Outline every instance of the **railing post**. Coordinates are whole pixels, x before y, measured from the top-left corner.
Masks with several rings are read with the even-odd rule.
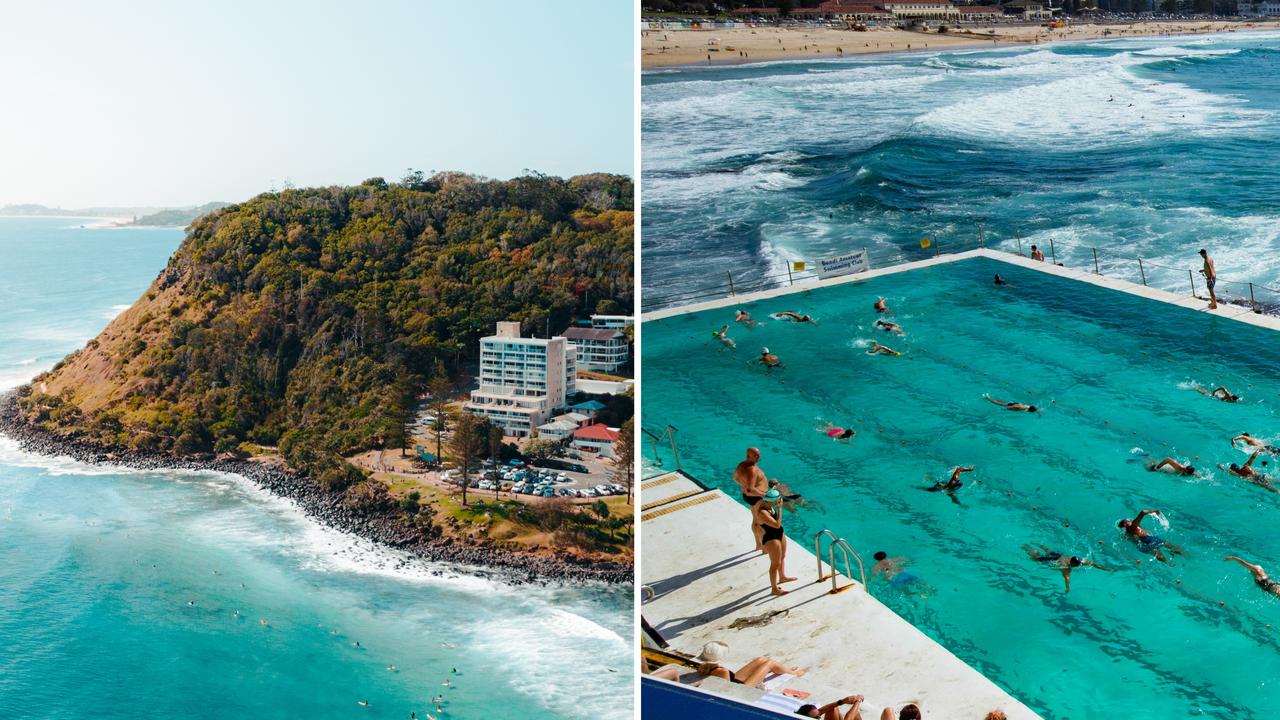
[[[1050,237],[1051,253],[1051,259],[1052,263],[1056,266],[1057,265],[1056,258],[1056,252],[1053,240]]]
[[[1138,258],[1138,260],[1142,282],[1145,287],[1147,283],[1145,276],[1145,272],[1141,258]]]
[[[727,271],[730,293],[732,295],[736,295],[732,278],[732,275],[730,271]]]
[[[939,250],[938,241],[935,235],[933,238],[933,244],[935,251],[935,257],[939,257]]]
[[[1190,269],[1188,269],[1189,278],[1191,286],[1191,293],[1192,297],[1196,297],[1193,271]]]
[[[1256,302],[1254,296],[1254,287],[1251,281],[1249,284],[1250,293],[1251,309],[1254,313],[1259,313]]]
[[[1018,253],[1020,257],[1024,256],[1021,244],[1020,231],[1017,234],[1017,241]]]
[[[978,237],[979,244],[979,248],[984,248],[984,243],[983,228],[981,222],[978,225],[978,231],[979,239]]]
[[[787,266],[789,285],[794,285],[793,279],[792,272],[792,264],[788,262]]]
[[[1095,266],[1095,274],[1100,274],[1098,263],[1097,253],[1096,248],[1090,248],[1092,249]]]

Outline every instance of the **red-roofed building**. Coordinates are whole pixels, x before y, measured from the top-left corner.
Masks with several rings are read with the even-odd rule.
[[[779,8],[775,7],[744,7],[733,10],[734,14],[739,16],[754,17],[775,17],[779,15]]]
[[[619,431],[608,427],[602,424],[592,424],[577,429],[573,433],[572,447],[581,451],[597,454],[606,457],[614,458],[613,445],[620,435]]]

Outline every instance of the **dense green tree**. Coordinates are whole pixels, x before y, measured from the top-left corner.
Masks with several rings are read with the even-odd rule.
[[[614,453],[616,457],[616,463],[611,473],[611,481],[627,488],[627,502],[629,506],[632,501],[632,490],[634,479],[635,447],[634,440],[634,418],[628,418],[621,426],[619,430],[619,436],[614,443]]]
[[[450,441],[450,450],[462,473],[463,478],[462,489],[462,505],[466,507],[469,478],[471,466],[479,456],[486,440],[485,423],[481,418],[464,410],[458,417]]]
[[[27,387],[20,401],[28,415],[47,427],[114,446],[174,453],[234,449],[245,443],[278,445],[289,463],[331,488],[360,484],[359,473],[343,467],[342,456],[374,447],[380,437],[406,444],[395,426],[408,412],[407,387],[429,377],[432,400],[440,396],[434,382],[477,354],[478,340],[500,320],[517,320],[528,326],[562,328],[608,299],[625,308],[632,305],[633,212],[631,180],[601,173],[565,179],[532,174],[507,181],[492,181],[453,172],[426,177],[411,170],[400,184],[374,177],[357,186],[292,189],[268,193],[197,218],[185,239],[135,310],[122,316],[109,331],[41,377],[54,397]]]

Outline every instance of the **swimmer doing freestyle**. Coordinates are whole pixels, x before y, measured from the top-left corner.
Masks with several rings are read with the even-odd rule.
[[[1063,576],[1065,584],[1065,592],[1069,593],[1071,569],[1083,566],[1093,567],[1100,570],[1109,571],[1109,569],[1096,564],[1089,560],[1073,556],[1067,556],[1052,550],[1043,545],[1038,545],[1039,549],[1027,544],[1024,548],[1030,558],[1037,562],[1054,563],[1059,569]]]
[[[1232,463],[1225,467],[1219,464],[1219,468],[1224,469],[1236,476],[1254,483],[1273,493],[1280,493],[1272,484],[1274,479],[1266,474],[1252,468],[1252,464],[1258,456],[1259,451],[1254,451],[1244,465]],[[1261,464],[1265,467],[1268,462],[1264,460]]]
[[[1161,515],[1160,511],[1152,509],[1140,511],[1134,519],[1121,519],[1116,526],[1124,530],[1127,538],[1136,543],[1141,552],[1153,555],[1156,559],[1167,564],[1171,564],[1170,560],[1162,553],[1161,548],[1166,548],[1173,554],[1181,555],[1185,553],[1180,547],[1151,534],[1141,527],[1141,523],[1145,517],[1153,515],[1157,516]]]

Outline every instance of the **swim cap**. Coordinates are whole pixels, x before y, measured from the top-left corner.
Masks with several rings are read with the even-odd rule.
[[[762,354],[769,354],[770,351],[769,350],[767,347],[763,347],[762,350]]]
[[[763,499],[767,502],[775,502],[781,499],[781,493],[775,488],[771,488],[764,494]]]

